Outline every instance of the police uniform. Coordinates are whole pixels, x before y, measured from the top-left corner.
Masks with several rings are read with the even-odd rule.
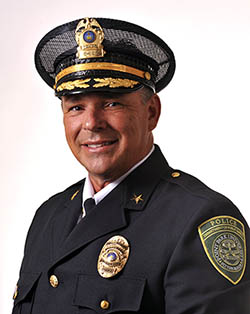
[[[14,297],[13,314],[127,313],[204,314],[248,314],[250,305],[250,270],[248,259],[249,227],[239,211],[231,201],[210,189],[194,177],[170,168],[157,145],[153,153],[118,185],[77,224],[82,208],[82,193],[85,181],[81,181],[49,199],[37,211],[27,236],[24,256]],[[58,97],[72,93],[92,91],[111,91],[117,92],[132,91],[143,86],[159,91],[168,84],[174,72],[175,63],[171,49],[155,35],[139,27],[126,22],[104,19],[84,19],[63,25],[47,34],[39,44],[36,53],[37,69],[45,81],[53,88]]]

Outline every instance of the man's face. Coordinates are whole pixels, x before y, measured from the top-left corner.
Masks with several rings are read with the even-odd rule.
[[[144,100],[143,89],[130,93],[123,94],[107,93],[91,93],[66,96],[62,96],[62,106],[64,117],[64,123],[67,142],[77,160],[87,169],[91,180],[96,190],[100,189],[108,183],[113,181],[125,173],[148,153],[152,147],[153,141],[152,131],[156,126],[160,113],[160,102],[158,96],[154,94],[150,99]]]

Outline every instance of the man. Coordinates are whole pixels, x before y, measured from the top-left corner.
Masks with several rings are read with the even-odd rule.
[[[115,313],[218,314],[249,313],[250,297],[250,269],[248,261],[249,227],[236,207],[225,197],[211,190],[195,178],[182,172],[170,168],[157,145],[154,145],[152,131],[156,127],[160,114],[160,100],[156,93],[166,86],[174,75],[175,63],[172,51],[159,37],[136,25],[121,21],[106,19],[85,18],[58,27],[47,34],[38,45],[35,57],[38,72],[61,99],[67,142],[75,157],[88,171],[88,177],[46,201],[37,211],[29,231],[25,247],[25,253],[15,294],[13,314]]]

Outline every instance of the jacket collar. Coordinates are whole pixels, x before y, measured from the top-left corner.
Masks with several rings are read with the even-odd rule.
[[[124,184],[126,188],[126,192],[125,201],[124,207],[135,210],[143,210],[145,207],[153,191],[158,183],[162,177],[171,173],[171,169],[168,164],[163,155],[159,147],[155,144],[155,150],[147,160],[133,172],[130,175],[125,181]]]

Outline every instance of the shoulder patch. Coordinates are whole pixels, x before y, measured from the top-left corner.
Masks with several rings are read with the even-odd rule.
[[[244,274],[246,266],[246,242],[244,225],[238,220],[230,216],[216,216],[202,223],[198,228],[198,229],[202,244],[208,258],[217,271],[235,285],[241,280]]]

